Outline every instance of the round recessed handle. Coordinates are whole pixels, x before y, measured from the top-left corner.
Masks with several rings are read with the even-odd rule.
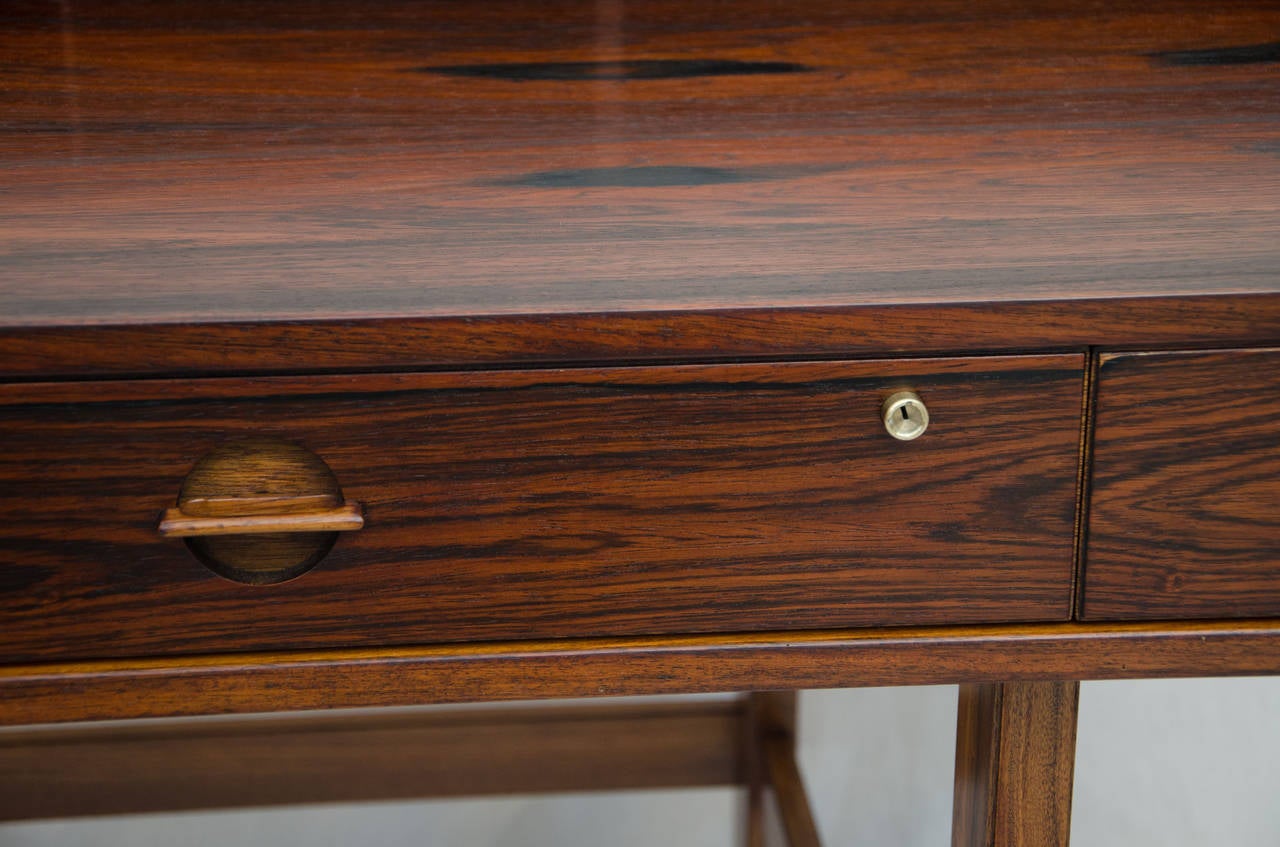
[[[884,402],[882,409],[882,418],[886,430],[893,438],[903,441],[910,441],[920,437],[926,430],[929,424],[929,412],[921,398],[913,391],[903,390],[891,394]]]
[[[256,438],[226,443],[203,456],[185,478],[176,506],[163,512],[157,530],[165,538],[181,538],[199,561],[224,578],[253,585],[283,582],[309,570],[329,553],[339,533],[361,529],[364,524],[363,511],[359,503],[345,501],[335,475],[318,456],[295,444],[274,439]]]

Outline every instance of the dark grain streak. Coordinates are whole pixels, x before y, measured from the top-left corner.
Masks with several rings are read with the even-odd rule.
[[[1173,66],[1210,66],[1263,64],[1280,62],[1280,41],[1264,43],[1200,49],[1155,52],[1149,55],[1162,64]]]
[[[428,66],[412,69],[417,72],[471,78],[495,79],[514,82],[543,81],[592,81],[599,80],[622,81],[688,79],[710,77],[724,77],[808,73],[816,69],[799,63],[776,61],[746,61],[730,59],[713,58],[709,59],[635,59],[619,61],[551,62],[525,62]]]
[[[837,170],[839,166],[754,168],[733,168],[665,165],[657,166],[586,168],[536,172],[492,182],[498,186],[545,188],[625,187],[687,187],[758,182],[792,179],[827,173]]]
[[[0,539],[23,560],[42,562],[41,596],[6,594],[0,647],[9,660],[285,647],[420,643],[424,641],[995,620],[1065,619],[1069,612],[1072,521],[1083,358],[1078,355],[854,363],[803,363],[249,380],[81,384],[80,395],[96,401],[0,405],[8,449],[0,457],[0,509],[44,517],[0,524]],[[299,579],[273,586],[240,586],[204,572],[180,544],[157,538],[153,515],[173,501],[194,461],[222,442],[251,435],[302,443],[334,470],[346,498],[364,504],[366,528],[340,538],[327,558]],[[906,381],[936,412],[932,429],[920,442],[899,445],[884,433],[878,409],[888,389]],[[89,636],[105,626],[119,631],[110,644]],[[45,386],[70,402],[73,386]],[[39,385],[16,395],[38,400]]]
[[[1092,497],[1083,602],[1084,617],[1091,620],[1187,617],[1239,617],[1280,615],[1280,352],[1269,349],[1210,353],[1106,356],[1099,372]]]
[[[1113,343],[1133,299],[1278,293],[1280,169],[1258,150],[1276,139],[1279,80],[1270,63],[1174,71],[1148,54],[1207,43],[1248,45],[1280,26],[1275,3],[1245,0],[1227,7],[1186,0],[1083,11],[1077,2],[901,4],[900,0],[739,2],[732,7],[653,0],[628,1],[625,24],[606,48],[593,4],[417,4],[315,0],[271,8],[244,0],[175,6],[156,0],[92,0],[64,16],[23,3],[0,31],[0,53],[10,74],[0,88],[0,159],[6,166],[0,229],[0,370],[6,376],[171,372],[174,338],[221,333],[200,360],[203,373],[437,367],[443,352],[455,364],[801,355],[1043,349]],[[802,328],[785,315],[779,324],[697,326],[709,312],[867,310],[848,323]],[[579,75],[583,81],[502,79],[405,72],[417,65]],[[987,311],[984,316],[904,326],[898,308],[926,305]],[[1251,343],[1194,317],[1181,328],[1219,343]],[[1010,322],[1003,305],[1037,303],[1038,320]],[[608,78],[679,72],[730,74],[642,81]]]

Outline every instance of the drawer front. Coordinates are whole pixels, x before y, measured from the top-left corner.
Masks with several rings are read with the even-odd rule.
[[[1280,616],[1280,351],[1276,350],[1104,355],[1099,372],[1092,489],[1082,611],[1088,619],[1127,619]]]
[[[1080,355],[877,362],[754,364],[3,387],[0,400],[5,447],[0,460],[2,651],[11,660],[604,635],[1064,619],[1069,613],[1083,361]],[[321,563],[295,579],[271,585],[246,585],[216,576],[176,540],[159,538],[156,524],[198,459],[222,443],[265,436],[301,445],[328,463],[348,501],[363,504],[365,527],[342,535]],[[925,435],[908,443],[888,437],[880,413],[885,398],[903,387],[918,391],[932,417]]]

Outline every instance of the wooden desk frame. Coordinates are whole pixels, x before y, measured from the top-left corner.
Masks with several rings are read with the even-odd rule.
[[[1067,844],[1069,833],[1078,682],[1069,680],[1280,673],[1280,623],[1239,621],[1218,623],[1006,626],[876,632],[816,633],[516,644],[410,650],[86,663],[0,670],[4,724],[101,720],[316,708],[391,706],[544,697],[575,697],[733,690],[757,686],[789,688],[960,683],[953,846]],[[778,844],[816,845],[816,832],[794,761],[794,695],[762,694],[724,703],[463,712],[441,716],[261,718],[221,722],[56,727],[0,735],[0,779],[25,789],[6,792],[1,818],[527,791],[727,784],[749,788],[744,835],[752,845],[768,833],[789,832]],[[110,779],[71,779],[88,762]],[[214,770],[184,766],[217,750]],[[263,761],[264,736],[282,753]],[[358,788],[334,775],[361,772]]]
[[[326,736],[367,744],[371,783],[394,795],[676,783],[744,786],[746,842],[816,843],[794,758],[794,691],[879,685],[960,684],[953,847],[1066,845],[1079,680],[1280,673],[1276,414],[1280,412],[1280,76],[1275,73],[1280,10],[1273,2],[1128,4],[831,2],[629,3],[169,3],[157,0],[18,1],[1,28],[4,204],[0,211],[0,421],[0,510],[0,615],[0,818],[357,797],[315,774],[354,765],[326,750]],[[234,591],[153,530],[195,461],[234,436],[305,440],[285,428],[307,419],[360,478],[362,503],[389,489],[408,515],[369,511],[360,534],[292,595]],[[848,481],[898,475],[874,392],[942,361],[965,414],[951,443],[952,496],[918,497],[922,473],[871,521]],[[271,717],[116,726],[105,721],[694,692],[746,692],[727,705],[476,713],[473,717]],[[649,461],[671,446],[647,437],[665,426],[681,432],[685,466],[651,465],[652,501],[618,495],[606,529],[644,555],[544,545],[518,499],[546,504],[578,542],[606,524],[590,508],[631,483],[624,445]],[[152,773],[216,746],[241,752],[201,795],[176,772],[169,790],[73,779],[79,756]],[[263,733],[276,733],[298,758],[247,793],[237,786]],[[413,489],[421,479],[457,481],[459,454],[489,451],[476,476],[495,496]],[[972,387],[1013,390],[1035,431],[981,425],[999,396]],[[429,392],[454,439],[436,453],[415,427]],[[633,779],[600,779],[602,735],[639,761]],[[468,770],[466,749],[495,744],[511,756],[503,773]],[[417,771],[395,754],[407,743],[439,749],[441,770]],[[1159,435],[1104,411],[1167,408]],[[616,423],[631,435],[585,458],[577,444]],[[736,511],[734,534],[713,531],[746,491],[771,513]],[[348,529],[365,519],[334,487],[323,493]],[[758,541],[755,558],[719,558],[728,536]],[[679,474],[708,476],[705,502],[688,504]],[[430,554],[430,521],[469,508]],[[478,383],[501,401],[452,418]],[[995,356],[1041,359],[1034,369],[984,372]],[[740,384],[779,384],[782,368],[802,375],[745,403]],[[544,377],[578,368],[570,402]],[[1137,527],[1153,489],[1163,516]],[[503,430],[514,410],[537,422],[528,430]],[[638,543],[627,521],[657,513]],[[489,532],[498,551],[459,550]],[[829,533],[832,501],[851,535]],[[1006,505],[1036,495],[1035,518]],[[749,410],[704,440],[702,427]],[[673,387],[693,366],[712,376]],[[1253,428],[1223,450],[1220,433]],[[564,769],[531,767],[555,751]],[[1216,488],[1248,492],[1222,505]],[[1266,414],[1237,412],[1250,396]],[[509,441],[548,450],[503,452]]]

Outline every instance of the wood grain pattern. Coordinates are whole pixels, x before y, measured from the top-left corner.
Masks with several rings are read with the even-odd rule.
[[[0,413],[9,447],[0,457],[0,503],[13,520],[1,525],[3,649],[9,661],[591,635],[1063,619],[1069,617],[1075,479],[1083,356],[1057,356],[272,379],[82,384],[78,398],[64,385],[14,387]],[[156,537],[155,516],[174,500],[191,465],[217,444],[250,436],[294,440],[328,463],[348,499],[364,504],[365,529],[341,536],[326,559],[302,577],[276,585],[238,585],[214,576],[177,544]],[[879,412],[885,395],[912,386],[930,406],[933,421],[925,437],[906,445],[885,434]]]
[[[906,356],[997,351],[1057,351],[1093,345],[1117,349],[1243,345],[1263,346],[1280,342],[1280,294],[1094,299],[1073,299],[1061,300],[808,309],[774,308],[549,315],[536,314],[455,318],[28,328],[0,330],[0,376],[11,379],[90,378],[104,376],[228,375],[492,367],[506,365],[576,364]]]
[[[0,666],[0,725],[129,718],[564,697],[1069,679],[1113,679],[1280,674],[1280,622],[1237,622],[1065,624],[743,634],[436,646],[408,649],[326,651]]]
[[[1066,847],[1069,841],[1079,693],[1079,683],[1075,681],[1002,683],[1002,703],[1000,759],[995,808],[995,844],[1000,845],[1024,845],[1028,847]]]
[[[176,8],[159,0],[84,0],[61,4],[17,0],[6,5],[0,155],[8,167],[0,225],[0,322],[10,327],[374,317],[462,316],[1036,300],[1278,291],[1280,211],[1280,81],[1268,62],[1236,61],[1280,25],[1280,11],[1267,1],[1080,4],[1071,0],[837,4],[823,2],[704,4],[643,0],[626,3],[347,4],[325,0],[266,9],[250,0]]]
[[[244,807],[560,791],[597,791],[756,784],[757,775],[777,799],[779,845],[818,847],[819,841],[794,754],[795,693],[789,692],[753,694],[715,701],[579,706],[531,706],[483,710],[417,710],[392,714],[290,715],[219,720],[197,719],[15,728],[0,732],[0,821]]]
[[[1280,350],[1239,350],[1208,353],[1104,356],[1100,370],[1092,499],[1083,602],[1084,618],[1096,619],[1280,616]]]
[[[264,533],[300,533],[360,530],[363,526],[362,510],[358,504],[349,504],[315,512],[286,514],[207,517],[193,516],[178,508],[165,510],[157,527],[158,534],[167,538]]]
[[[790,840],[783,816],[789,812],[801,819],[811,816],[797,770],[794,785],[799,786],[800,797],[792,806],[782,807],[776,787],[777,776],[771,768],[768,741],[779,738],[785,747],[784,754],[790,756],[792,768],[797,768],[795,739],[797,733],[798,691],[765,691],[748,694],[745,701],[747,719],[744,723],[743,766],[746,788],[741,832],[738,841],[748,847],[769,847],[773,845],[786,845]],[[784,771],[787,766],[783,763],[777,766]]]
[[[765,735],[761,741],[764,763],[782,831],[786,837],[776,843],[790,847],[820,847],[821,841],[809,802],[803,779],[798,766],[795,741],[793,737],[775,733]]]
[[[955,792],[952,847],[1067,847],[1069,839],[1079,683],[1054,681],[960,686]]]
[[[518,708],[346,716],[291,716],[212,721],[190,720],[0,732],[0,820],[139,813],[303,803],[344,802],[554,791],[589,791],[742,784],[743,780],[745,698],[717,702]]]
[[[963,684],[959,686],[952,830],[952,847],[993,847],[995,832],[995,815],[994,802],[997,795],[1002,684]]]
[[[1274,622],[1112,623],[862,630],[837,627],[1067,618],[1072,607],[1072,523],[1082,352],[1280,344],[1280,85],[1271,41],[1280,9],[1266,1],[1081,4],[1069,0],[824,3],[552,3],[168,4],[153,0],[16,1],[0,34],[0,157],[6,176],[0,216],[0,481],[0,650],[0,723],[626,693],[975,681],[964,766],[980,778],[957,801],[959,843],[1065,843],[1075,684],[1034,680],[1280,672],[1280,626]],[[1274,354],[1250,354],[1264,415],[1236,425],[1221,453],[1201,436],[1233,414],[1207,405],[1245,359],[1206,354],[1156,385],[1170,412],[1154,446],[1104,426],[1082,606],[1087,617],[1277,615],[1273,513],[1256,505],[1275,495]],[[303,580],[267,588],[229,585],[150,534],[191,462],[219,440],[250,432],[299,439],[331,461],[371,522]],[[936,425],[911,454],[890,453],[873,424],[878,392],[908,378],[932,406]],[[1042,353],[1043,359],[785,365],[779,359]],[[1172,491],[1154,524],[1167,544],[1150,557],[1136,518]],[[738,364],[556,372],[550,366],[691,362]],[[1124,398],[1124,356],[1103,373],[1103,397]],[[19,384],[14,381],[148,377],[132,383]],[[370,371],[472,370],[400,377]]]

